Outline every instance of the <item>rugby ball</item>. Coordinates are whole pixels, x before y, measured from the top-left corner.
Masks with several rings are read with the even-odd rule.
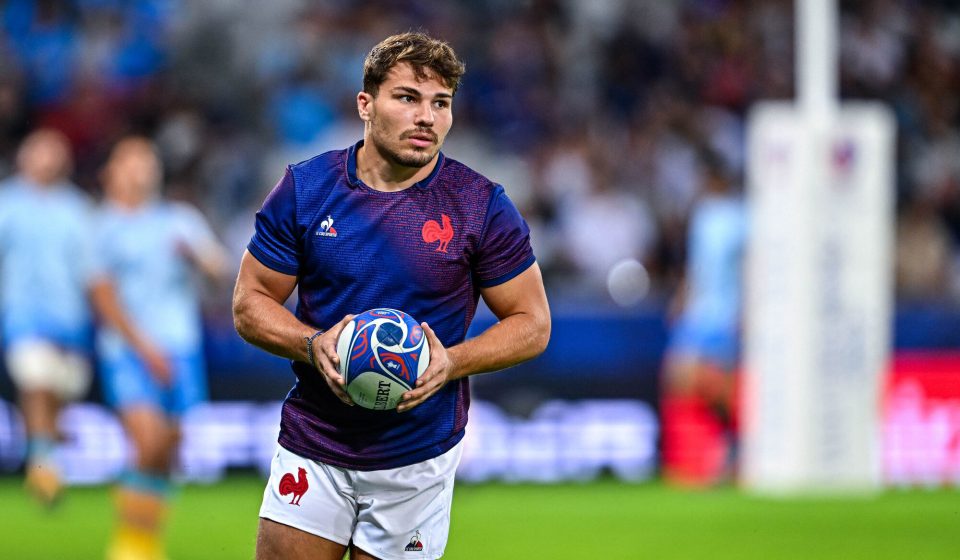
[[[401,311],[387,308],[376,308],[356,315],[343,329],[338,337],[337,350],[339,361],[339,372],[345,378],[347,392],[357,405],[374,410],[392,410],[396,408],[401,395],[414,387],[417,380],[429,365],[429,347],[420,324],[409,315]]]

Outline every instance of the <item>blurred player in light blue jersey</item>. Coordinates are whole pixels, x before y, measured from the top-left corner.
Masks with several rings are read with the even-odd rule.
[[[663,424],[664,475],[668,480],[688,486],[715,483],[723,475],[728,452],[728,439],[734,412],[735,388],[734,374],[739,360],[739,339],[742,298],[742,271],[747,219],[743,201],[735,192],[727,170],[715,156],[707,153],[704,157],[706,175],[704,192],[692,211],[688,233],[686,274],[684,285],[678,298],[679,315],[674,325],[665,360],[664,396],[662,400]]]
[[[202,215],[190,205],[163,201],[160,197],[161,166],[153,144],[147,139],[131,136],[116,145],[103,171],[105,199],[97,219],[98,276],[94,303],[106,322],[97,337],[105,398],[118,412],[135,449],[134,462],[121,478],[116,496],[119,516],[118,530],[107,557],[114,559],[163,559],[161,537],[170,483],[169,477],[179,444],[179,417],[188,409],[206,398],[207,390],[201,343],[201,322],[198,287],[193,274],[197,269],[215,280],[224,277],[226,254]]]
[[[91,272],[91,201],[67,179],[72,166],[70,147],[63,134],[50,130],[37,130],[25,139],[18,153],[17,163],[19,174],[0,184],[0,309],[5,365],[18,391],[19,403],[24,416],[28,438],[26,486],[42,501],[50,503],[60,494],[61,482],[55,456],[58,412],[65,401],[83,396],[90,382],[90,368],[85,354],[89,345],[90,319],[87,290]]]

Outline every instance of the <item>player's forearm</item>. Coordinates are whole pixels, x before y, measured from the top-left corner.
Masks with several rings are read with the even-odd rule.
[[[139,329],[135,327],[120,303],[112,283],[104,278],[99,278],[90,284],[89,293],[92,306],[100,321],[117,331],[132,348],[139,352],[148,344]]]
[[[229,274],[229,266],[226,249],[218,243],[213,242],[196,251],[191,251],[190,256],[198,270],[209,280],[215,282],[220,282],[228,278]]]
[[[447,349],[454,367],[452,378],[459,378],[475,374],[505,369],[536,357],[546,349],[550,336],[550,320],[548,315],[529,313],[521,313],[506,317],[476,337]]]
[[[244,340],[278,356],[299,361],[309,362],[304,338],[316,333],[316,329],[301,322],[285,307],[266,294],[251,292],[236,295],[233,303],[234,324],[238,333]]]
[[[196,266],[205,277],[211,281],[216,282],[221,282],[228,278],[228,273],[229,269],[226,257],[224,253],[217,251],[213,251],[202,256],[198,256],[195,260]]]

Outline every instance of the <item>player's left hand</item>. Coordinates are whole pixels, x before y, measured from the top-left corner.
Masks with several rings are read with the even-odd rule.
[[[426,335],[430,351],[430,360],[429,365],[422,375],[418,378],[415,388],[404,393],[397,408],[397,412],[405,412],[419,405],[435,393],[449,381],[453,371],[453,363],[446,349],[428,324],[424,321],[421,325]]]

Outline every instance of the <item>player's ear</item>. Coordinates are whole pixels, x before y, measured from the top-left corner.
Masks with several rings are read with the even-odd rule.
[[[374,96],[366,92],[362,91],[357,94],[357,106],[359,117],[365,122],[370,121]]]

